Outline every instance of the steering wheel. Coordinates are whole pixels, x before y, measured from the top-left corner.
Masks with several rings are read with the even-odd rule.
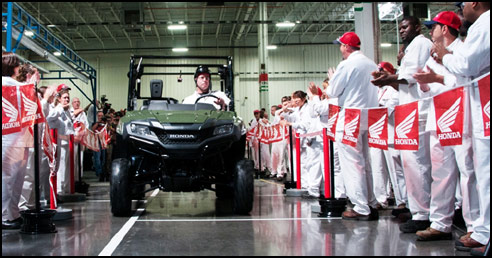
[[[198,101],[203,98],[208,97],[212,97],[217,99],[221,99],[220,98],[212,94],[207,94],[203,95],[197,98],[195,102],[196,105]]]

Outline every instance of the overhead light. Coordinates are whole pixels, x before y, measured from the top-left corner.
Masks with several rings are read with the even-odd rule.
[[[188,48],[173,48],[172,51],[175,52],[187,52],[188,50]]]
[[[291,27],[295,26],[295,23],[289,22],[290,21],[286,21],[284,22],[276,23],[276,26],[279,27]]]
[[[269,50],[273,50],[277,49],[277,46],[276,45],[269,45],[265,48]]]
[[[53,28],[57,26],[53,24],[52,24],[47,25],[48,28]]]
[[[28,30],[27,29],[24,33],[25,36],[32,37],[34,34],[32,31]]]
[[[384,47],[390,47],[393,45],[390,43],[381,43],[381,45],[379,46]]]
[[[182,24],[178,25],[169,25],[168,28],[170,30],[183,30],[187,29],[187,25],[183,25]]]
[[[61,56],[62,55],[61,52],[57,51],[56,51],[52,53],[56,56]]]

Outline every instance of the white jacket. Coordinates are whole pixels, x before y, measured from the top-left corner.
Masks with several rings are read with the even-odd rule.
[[[182,102],[182,104],[195,104],[195,102],[201,95],[195,91],[193,94],[185,98]],[[225,93],[220,91],[214,91],[209,93],[213,95],[223,99],[226,105],[229,106],[231,100],[227,97]],[[222,109],[220,105],[215,104],[215,101],[217,101],[217,99],[212,97],[206,97],[201,99],[200,99],[199,103],[204,103],[213,104],[218,110]]]
[[[58,104],[55,108],[51,109],[48,116],[46,119],[50,128],[59,130],[57,131],[58,135],[69,135],[74,134],[74,131],[72,118],[69,112],[64,110],[61,104]]]

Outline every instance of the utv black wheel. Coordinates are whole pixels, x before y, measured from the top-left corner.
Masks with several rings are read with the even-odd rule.
[[[131,216],[131,207],[132,201],[131,196],[131,192],[129,179],[130,179],[129,171],[130,163],[126,158],[121,158],[113,160],[112,165],[111,183],[110,188],[111,210],[114,216]]]
[[[252,210],[253,204],[254,180],[253,173],[254,175],[253,166],[253,162],[249,160],[241,160],[235,165],[234,190],[234,194],[233,207],[234,213],[239,214],[247,215]]]

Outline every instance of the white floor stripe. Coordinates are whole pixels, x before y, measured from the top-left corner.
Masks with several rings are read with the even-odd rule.
[[[145,210],[145,208],[139,208],[136,212],[125,224],[116,235],[114,235],[112,239],[110,241],[101,252],[98,256],[111,256],[114,251],[121,242],[126,235],[133,226],[138,219]],[[159,189],[156,189],[151,195],[151,197],[155,197],[159,191]]]
[[[328,218],[320,217],[322,218],[317,217],[313,217],[311,218],[256,218],[234,219],[147,219],[137,220],[137,222],[230,222],[253,221],[290,221],[311,220],[322,220],[343,219],[340,217]]]

